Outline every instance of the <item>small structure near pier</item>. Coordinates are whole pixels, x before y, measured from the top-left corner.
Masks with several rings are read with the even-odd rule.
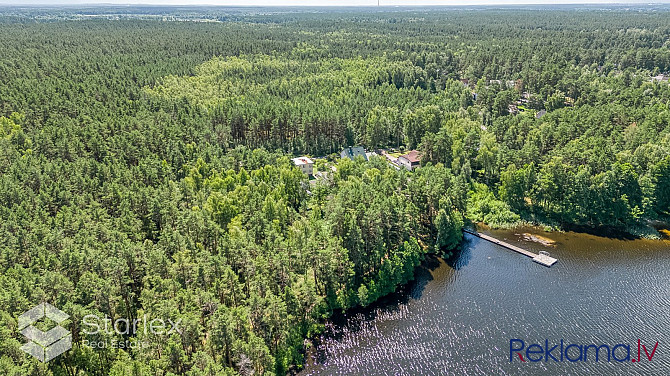
[[[552,266],[552,265],[558,261],[554,258],[550,256],[549,252],[544,251],[540,251],[538,255],[533,258],[533,261],[548,267]]]

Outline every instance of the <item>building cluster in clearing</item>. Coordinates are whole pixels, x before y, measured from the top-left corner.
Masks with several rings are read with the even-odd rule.
[[[348,146],[340,154],[340,158],[348,158],[352,160],[359,156],[363,158],[367,161],[370,157],[379,155],[379,154],[383,155],[390,164],[397,169],[404,168],[410,171],[420,166],[420,162],[421,158],[420,153],[416,150],[412,150],[405,154],[395,157],[393,155],[382,149],[377,152],[366,152],[362,146]]]
[[[508,89],[513,89],[520,93],[520,98],[516,101],[508,105],[508,112],[513,115],[516,115],[527,111],[527,107],[530,103],[533,97],[531,93],[526,91],[522,91],[524,86],[522,80],[518,79],[519,80],[488,80],[486,87],[488,88],[495,85]],[[467,88],[471,89],[472,93],[472,98],[476,101],[479,95],[474,91],[476,84],[465,78],[459,81]],[[546,109],[542,109],[534,112],[537,119],[539,119],[547,113]],[[572,106],[572,98],[565,97],[565,106]]]
[[[360,146],[349,146],[340,151],[340,158],[347,158],[353,160],[357,158],[361,158],[367,161],[372,157],[382,155],[392,167],[397,169],[404,168],[411,171],[420,166],[421,154],[416,150],[412,150],[396,157],[385,150],[373,151],[366,151],[364,147]],[[293,163],[306,175],[310,177],[315,175],[314,172],[314,161],[310,158],[306,156],[292,158]]]

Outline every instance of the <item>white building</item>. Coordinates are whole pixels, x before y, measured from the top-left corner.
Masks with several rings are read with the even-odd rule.
[[[418,151],[413,150],[408,153],[397,158],[397,162],[408,170],[412,170],[420,166],[420,155]]]
[[[664,74],[660,74],[656,76],[651,78],[651,81],[654,82],[660,82],[669,81],[670,77]]]
[[[342,159],[343,158],[348,158],[352,160],[356,157],[358,156],[362,156],[365,160],[368,160],[365,150],[362,146],[349,146],[344,149],[340,154]]]
[[[305,156],[301,157],[300,157],[292,159],[292,160],[297,167],[300,168],[303,173],[308,176],[312,176],[313,174],[313,168],[314,162],[309,158]]]

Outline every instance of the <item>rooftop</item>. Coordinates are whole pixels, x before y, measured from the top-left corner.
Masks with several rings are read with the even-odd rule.
[[[344,148],[342,152],[340,154],[342,158],[349,158],[353,160],[355,156],[363,156],[367,161],[368,157],[366,154],[365,149],[361,146],[351,146]]]
[[[413,150],[408,153],[400,156],[401,157],[406,159],[412,163],[416,163],[420,162],[420,154],[417,150]]]
[[[292,159],[295,165],[313,164],[314,163],[310,158],[306,157],[299,157],[297,158]]]

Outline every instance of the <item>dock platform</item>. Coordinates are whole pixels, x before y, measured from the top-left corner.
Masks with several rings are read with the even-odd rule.
[[[550,256],[548,252],[542,251],[539,254],[532,259],[535,262],[543,265],[549,267],[551,266],[558,261],[558,260]]]
[[[545,266],[550,267],[555,264],[558,260],[550,256],[548,252],[542,251],[538,254],[536,254],[513,245],[497,239],[493,237],[470,230],[466,229],[463,229],[463,233],[464,232],[488,241],[501,246],[531,258],[535,262]]]

